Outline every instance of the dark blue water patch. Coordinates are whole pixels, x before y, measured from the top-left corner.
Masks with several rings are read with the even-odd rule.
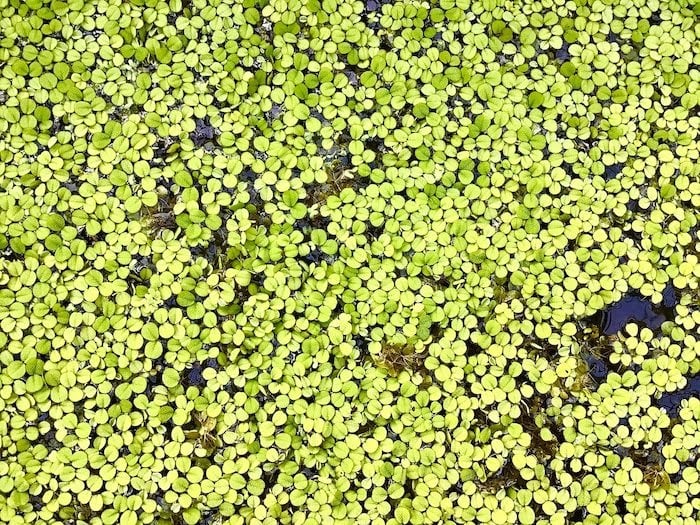
[[[323,255],[319,248],[315,248],[310,250],[308,254],[300,257],[300,260],[304,261],[307,265],[315,264],[319,265],[322,261]]]
[[[314,479],[318,477],[319,475],[319,471],[317,466],[304,466],[306,467],[301,470],[301,474],[303,474],[306,478],[307,479]]]
[[[65,128],[65,124],[62,117],[54,117],[53,121],[52,122],[51,133],[54,135]]]
[[[613,448],[613,452],[619,456],[621,458],[629,457],[630,455],[630,449],[626,447],[620,446],[619,445]]]
[[[190,250],[193,259],[201,257],[205,258],[212,267],[216,266],[218,262],[218,256],[220,252],[219,247],[216,242],[207,242],[209,243],[200,244],[194,247],[191,247]]]
[[[379,226],[373,225],[372,223],[368,223],[366,233],[371,239],[375,240],[379,238],[380,236],[384,231],[383,225]]]
[[[662,303],[663,307],[668,308],[674,308],[678,304],[678,300],[677,295],[675,289],[670,281],[664,289],[662,293]]]
[[[154,160],[164,160],[170,153],[169,151],[173,144],[174,143],[171,137],[159,137],[153,145],[152,147],[154,154]]]
[[[266,121],[270,124],[278,118],[283,114],[284,110],[283,106],[277,104],[273,104],[270,110],[264,113]]]
[[[199,523],[203,525],[213,525],[221,522],[221,517],[219,513],[215,510],[209,510],[202,513]]]
[[[212,368],[218,371],[222,368],[216,358],[208,358],[203,362],[195,361],[190,366],[185,369],[184,374],[183,381],[189,385],[202,385],[206,382],[202,376],[203,371],[208,368]]]
[[[185,383],[189,386],[203,386],[205,382],[202,376],[202,372],[203,368],[201,363],[195,362],[187,373],[186,379]]]
[[[239,173],[238,176],[239,180],[252,184],[256,181],[256,176],[255,172],[250,169],[246,169]]]
[[[626,208],[633,213],[635,213],[641,210],[638,200],[636,200],[630,199],[627,203]]]
[[[589,373],[592,378],[598,381],[605,379],[608,373],[608,367],[605,361],[601,359],[594,356],[589,356],[585,359],[589,369]]]
[[[601,330],[604,335],[613,335],[620,331],[630,322],[640,323],[654,331],[659,330],[663,322],[671,318],[673,314],[673,308],[676,303],[676,297],[674,289],[670,284],[663,292],[663,303],[657,307],[647,299],[636,293],[630,294],[600,313],[599,317]]]
[[[369,343],[369,340],[365,337],[360,335],[356,335],[353,339],[355,346],[359,349],[361,353],[368,353],[369,351],[368,347]]]
[[[561,48],[555,51],[555,59],[565,61],[570,60],[571,56],[569,52],[569,45],[568,43],[564,41]]]
[[[632,240],[636,243],[637,243],[641,242],[642,236],[641,232],[638,232],[632,229],[633,228],[629,228],[623,231],[623,233],[624,237]]]
[[[166,365],[165,361],[163,357],[162,357],[154,361],[153,365],[154,365],[153,369],[150,373],[146,378],[147,382],[146,391],[146,395],[150,397],[153,393],[153,389],[162,384],[162,371]]]
[[[163,302],[164,306],[168,309],[174,309],[179,308],[179,304],[178,306],[176,299],[178,297],[174,294],[169,298]]]
[[[196,118],[195,123],[195,129],[190,136],[192,140],[197,147],[203,147],[208,142],[213,140],[217,134],[215,128],[210,123],[207,116],[203,119]]]
[[[278,467],[274,467],[269,470],[263,470],[262,479],[265,481],[266,487],[270,488],[277,483],[280,471]]]
[[[358,76],[356,72],[351,70],[345,70],[345,73],[348,79],[350,85],[354,87],[358,85]]]
[[[617,177],[622,170],[625,164],[614,164],[610,166],[605,166],[605,171],[603,177],[606,181],[611,180]]]
[[[393,441],[400,441],[401,439],[400,435],[398,434],[390,428],[387,428],[387,437]]]
[[[620,38],[620,36],[612,31],[609,31],[605,36],[606,40],[610,43],[621,43],[622,41]]]
[[[666,392],[662,394],[658,402],[660,407],[665,409],[669,416],[673,418],[678,417],[678,413],[681,406],[681,401],[693,397],[700,398],[700,375],[688,379],[687,385],[682,389],[672,392]]]
[[[381,154],[386,151],[386,147],[383,139],[379,137],[371,137],[366,140],[364,144],[365,148],[370,150],[377,154]],[[369,181],[360,179],[357,179],[357,183],[364,186],[368,185]]]

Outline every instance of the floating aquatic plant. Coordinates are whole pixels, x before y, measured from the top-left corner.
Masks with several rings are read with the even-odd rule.
[[[698,507],[698,391],[700,149],[698,3],[567,2],[278,0],[62,1],[1,2],[0,8],[0,522],[49,524],[488,523],[686,523]]]

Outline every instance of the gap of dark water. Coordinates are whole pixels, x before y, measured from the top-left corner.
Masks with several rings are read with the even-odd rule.
[[[578,507],[578,508],[568,515],[570,522],[582,522],[585,518],[586,514],[586,510],[585,507]]]
[[[677,417],[682,400],[694,397],[700,398],[700,375],[698,375],[688,379],[687,385],[682,389],[672,392],[665,392],[660,398],[658,402],[659,406],[665,409],[670,417]]]
[[[677,302],[676,292],[670,282],[662,293],[663,299],[661,305],[655,305],[648,299],[635,292],[630,294],[600,313],[599,317],[601,330],[604,335],[613,335],[620,331],[630,322],[640,323],[655,331],[659,330],[663,322],[673,317],[673,310]]]
[[[633,322],[641,323],[653,330],[658,330],[665,319],[664,316],[655,312],[652,304],[640,296],[635,295],[631,295],[622,299],[603,312],[601,316],[601,327],[603,335],[612,335],[622,330],[628,323]]]
[[[569,52],[569,44],[565,41],[564,41],[561,48],[556,50],[555,53],[555,58],[558,60],[565,61],[570,60],[571,56]]]
[[[598,381],[605,379],[608,373],[608,367],[605,361],[601,359],[594,356],[588,356],[586,359],[589,369],[589,373],[592,378]]]
[[[188,386],[203,386],[205,382],[201,374],[203,369],[202,363],[198,362],[194,362],[189,370],[187,370],[187,375],[184,382]]]
[[[605,171],[603,177],[607,181],[615,178],[622,170],[624,166],[623,164],[613,164],[613,165],[605,167]]]
[[[665,308],[669,308],[674,309],[678,302],[677,294],[672,284],[669,282],[662,293],[662,304]]]
[[[629,200],[626,206],[628,210],[632,212],[633,213],[639,212],[641,209],[637,200]]]
[[[655,331],[659,330],[663,322],[673,318],[675,308],[678,303],[678,295],[672,283],[668,283],[662,293],[662,302],[657,305],[634,291],[593,318],[599,323],[601,333],[608,336],[618,333],[630,322],[637,322]],[[700,375],[688,379],[688,384],[682,389],[672,392],[666,392],[660,397],[658,405],[666,410],[670,417],[677,417],[679,408],[682,400],[692,397],[700,397]],[[604,361],[591,356],[586,359],[591,376],[595,379],[604,379],[608,372],[608,366]]]
[[[672,319],[674,315],[674,309],[678,302],[677,294],[672,284],[668,283],[662,293],[662,301],[659,305],[655,305],[648,299],[643,297],[637,292],[632,292],[619,301],[591,317],[590,321],[599,326],[600,333],[605,336],[610,336],[619,332],[630,322],[640,323],[654,331],[658,331],[664,321]],[[611,367],[605,358],[600,358],[589,354],[585,359],[589,369],[590,376],[598,382],[604,381]],[[700,389],[700,379],[697,385]],[[634,370],[636,365],[629,368]]]
[[[208,116],[203,119],[197,118],[195,121],[195,129],[190,136],[196,147],[203,147],[208,142],[214,140],[217,134],[217,130],[210,124]]]

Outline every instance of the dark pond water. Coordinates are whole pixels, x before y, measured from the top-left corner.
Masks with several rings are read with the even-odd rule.
[[[568,60],[572,57],[571,56],[569,52],[569,45],[567,42],[563,42],[563,43],[562,47],[555,52],[555,58],[559,60],[564,61]]]
[[[190,136],[192,140],[197,147],[203,147],[208,142],[213,140],[217,134],[217,130],[210,124],[208,116],[203,119],[195,119],[195,129]]]
[[[197,361],[192,364],[190,368],[185,371],[186,375],[183,382],[188,386],[203,386],[206,382],[202,376],[202,373],[205,368],[214,368],[216,371],[220,368],[217,360],[213,358],[209,358],[204,363]]]
[[[682,400],[694,397],[700,397],[700,376],[696,376],[689,379],[685,388],[676,391],[664,393],[658,401],[658,405],[662,408],[666,409],[669,417],[677,417],[680,406]]]
[[[635,213],[641,210],[638,200],[629,200],[626,206],[628,210],[634,213]]]
[[[310,252],[306,255],[299,258],[308,264],[316,263],[314,264],[320,264],[323,258],[323,254],[320,249],[316,248],[310,250]]]
[[[598,358],[594,356],[588,356],[586,359],[589,369],[589,373],[592,378],[598,381],[604,380],[608,373],[608,367],[606,362],[602,359]]]
[[[656,305],[636,292],[631,293],[599,314],[594,319],[598,321],[601,331],[605,335],[613,335],[623,329],[627,323],[634,322],[639,323],[655,331],[659,330],[663,322],[673,318],[675,306],[678,302],[678,295],[670,282],[662,292],[662,302]],[[677,417],[680,406],[682,400],[692,397],[700,397],[700,375],[689,379],[686,387],[674,392],[664,393],[658,401],[658,406],[665,409],[670,417]],[[603,360],[589,355],[586,359],[589,367],[589,372],[593,378],[599,381],[604,379],[608,372],[608,364]]]
[[[624,166],[623,164],[613,164],[613,165],[605,167],[605,171],[603,177],[607,181],[615,178],[622,170]]]
[[[665,288],[662,294],[663,299],[662,300],[662,307],[673,309],[677,305],[678,301],[677,295],[675,290],[673,286],[669,283]]]
[[[673,317],[673,309],[677,303],[677,298],[673,286],[669,283],[663,291],[663,302],[659,305],[655,305],[648,299],[635,292],[628,295],[599,314],[601,332],[606,335],[612,335],[622,330],[627,323],[634,322],[639,323],[655,331],[660,329],[663,322]]]
[[[658,330],[665,319],[664,315],[658,313],[654,311],[653,305],[642,297],[633,295],[624,298],[601,313],[601,326],[602,332],[606,335],[612,335],[622,330],[628,323],[633,322],[640,323],[653,330]]]

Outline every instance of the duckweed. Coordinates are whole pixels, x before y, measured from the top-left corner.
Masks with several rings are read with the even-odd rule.
[[[0,523],[20,524],[449,524],[695,524],[698,512],[700,266],[698,262],[700,197],[700,4],[686,1],[303,0],[0,0]]]

